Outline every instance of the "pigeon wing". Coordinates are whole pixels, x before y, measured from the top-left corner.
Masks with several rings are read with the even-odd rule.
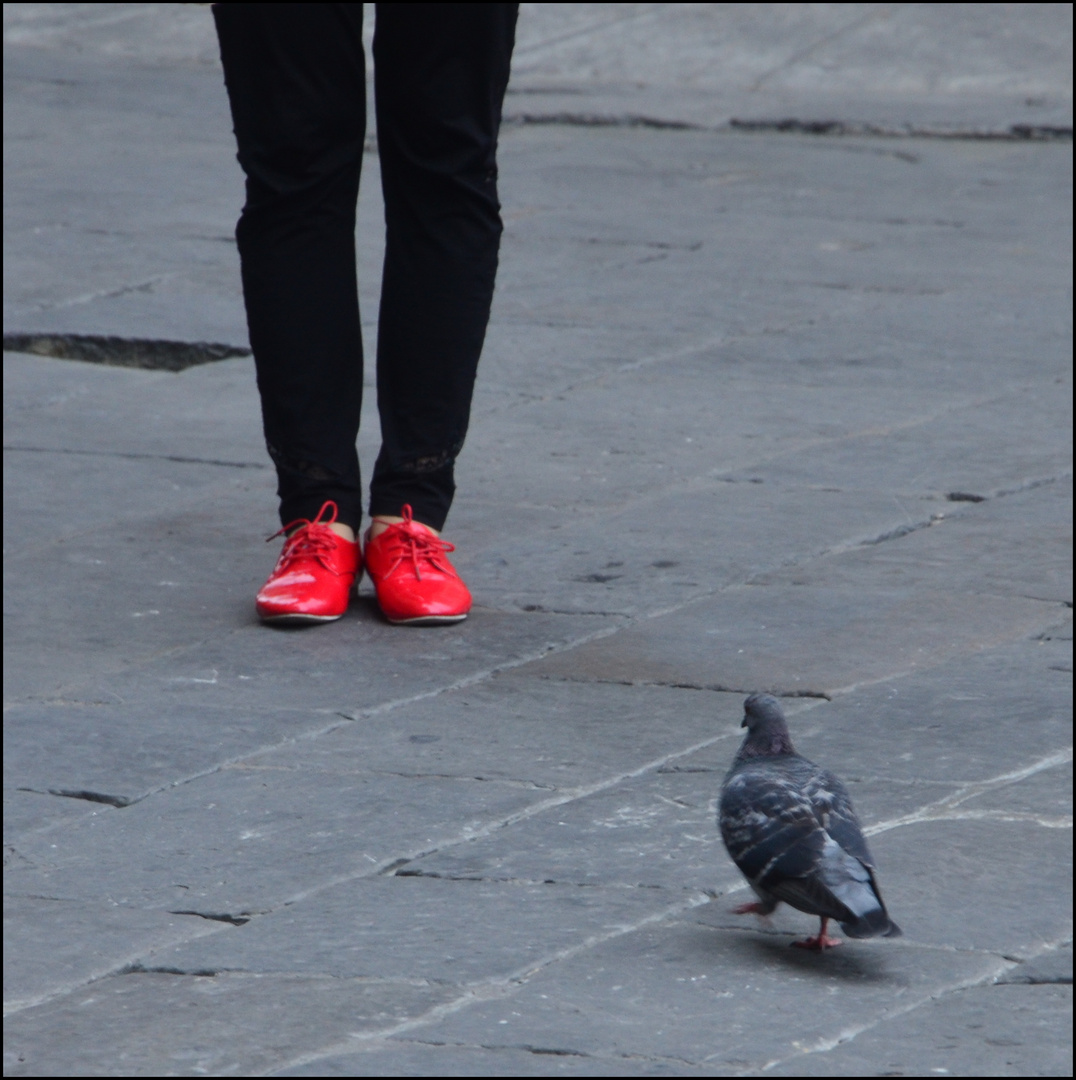
[[[848,910],[849,916],[841,919],[842,929],[852,937],[867,937],[877,935],[900,936],[901,930],[889,919],[875,876],[875,865],[845,786],[838,777],[824,769],[817,769],[806,785],[806,793],[811,801],[817,818],[829,838],[829,843],[824,846],[819,866],[819,875],[827,890]]]
[[[805,794],[810,800],[817,820],[841,848],[872,870],[876,868],[853,807],[850,796],[843,782],[831,772],[817,767],[805,785]]]
[[[754,769],[742,772],[727,784],[721,801],[720,824],[723,839],[733,861],[753,885],[801,910],[838,919],[852,918],[854,914],[836,898],[818,875],[818,870],[828,838],[816,818],[813,806],[802,785],[786,774],[763,774]]]

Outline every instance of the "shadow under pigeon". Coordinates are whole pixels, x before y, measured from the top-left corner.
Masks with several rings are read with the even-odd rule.
[[[807,935],[757,926],[722,926],[700,920],[692,926],[690,950],[698,956],[712,958],[715,965],[740,967],[757,970],[761,963],[769,967],[779,966],[807,977],[813,975],[828,979],[834,978],[868,984],[889,982],[893,979],[888,970],[880,947],[846,939],[843,945],[820,952],[794,947],[793,942]]]
[[[884,983],[889,981],[884,958],[876,948],[857,949],[856,943],[847,941],[840,947],[819,952],[795,947],[791,942],[798,939],[785,935],[759,936],[746,936],[739,944],[742,953],[751,952],[756,956],[761,955],[805,975],[815,974],[829,978],[837,978],[869,983]]]

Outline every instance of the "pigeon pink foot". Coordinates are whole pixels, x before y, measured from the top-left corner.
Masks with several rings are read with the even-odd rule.
[[[730,910],[732,914],[756,914],[762,916],[769,914],[762,903],[755,901],[739,905]]]
[[[821,952],[828,948],[839,946],[843,944],[842,939],[832,938],[825,934],[828,918],[821,918],[821,925],[819,934],[815,937],[809,937],[801,941],[796,941],[791,944],[797,947]]]

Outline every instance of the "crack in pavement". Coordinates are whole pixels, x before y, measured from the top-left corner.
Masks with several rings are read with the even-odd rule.
[[[1013,123],[1008,125],[971,127],[941,123],[921,124],[907,122],[890,124],[849,121],[832,118],[813,118],[791,117],[748,119],[732,117],[725,123],[711,125],[643,113],[608,113],[585,111],[558,110],[546,113],[515,111],[505,112],[502,123],[504,128],[535,126],[549,126],[663,130],[715,134],[750,134],[818,136],[854,139],[867,138],[991,142],[1064,142],[1073,140],[1073,128],[1069,125]],[[889,151],[890,155],[915,165],[920,159],[916,154]],[[559,91],[565,95],[574,91]]]
[[[210,913],[187,909],[178,909],[176,910],[169,910],[168,914],[198,917],[203,919],[230,924],[236,926],[242,926],[249,922],[255,913],[250,913],[235,915],[224,913]]]
[[[38,794],[46,794],[58,797],[68,798],[109,805],[118,808],[122,808],[135,804],[145,798],[145,794],[132,797],[105,793],[84,789],[39,789],[27,786],[18,786],[15,790]]]

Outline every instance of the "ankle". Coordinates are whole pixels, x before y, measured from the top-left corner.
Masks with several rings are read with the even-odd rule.
[[[382,515],[373,516],[367,535],[368,540],[375,539],[393,525],[403,524],[405,520],[402,516]],[[429,531],[435,536],[441,536],[439,531],[423,523],[415,521],[414,523]]]
[[[325,525],[337,535],[351,543],[356,542],[356,533],[350,526],[337,522],[325,523]],[[298,530],[307,526],[300,524],[286,533],[287,539],[293,536]]]

